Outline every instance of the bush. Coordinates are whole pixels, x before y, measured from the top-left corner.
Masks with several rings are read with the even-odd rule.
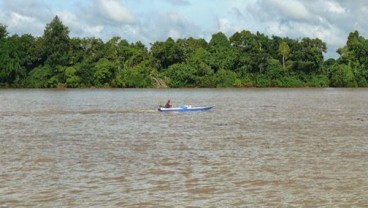
[[[189,65],[185,64],[173,64],[175,65],[171,65],[165,73],[168,76],[170,80],[168,83],[169,88],[170,87],[176,88],[187,87],[193,87],[196,85],[198,78],[195,74],[195,69]]]
[[[228,88],[236,86],[237,82],[238,84],[240,83],[236,81],[238,80],[237,77],[237,76],[235,72],[221,69],[215,75],[215,81],[214,79],[217,88]]]
[[[314,75],[310,76],[306,84],[306,86],[313,87],[328,87],[329,85],[329,80],[327,76],[323,75]]]
[[[265,88],[265,87],[269,87],[271,86],[270,82],[271,82],[267,76],[263,74],[258,74],[254,76],[254,83],[256,87]]]
[[[151,69],[147,67],[143,66],[136,66],[132,68],[127,68],[121,71],[114,82],[114,87],[118,87],[139,88],[144,88],[151,87],[153,86],[152,81],[152,79],[150,75]]]
[[[331,75],[330,80],[330,86],[335,87],[356,87],[357,85],[354,74],[351,67],[345,64],[336,65],[332,66],[330,70]]]
[[[275,87],[304,87],[305,85],[305,83],[298,78],[294,76],[285,76],[287,77],[283,77],[275,81]]]
[[[42,66],[44,67],[38,67],[32,70],[29,75],[25,81],[25,85],[26,87],[37,88],[45,88],[49,87],[49,82],[48,82],[51,77],[53,73],[53,72],[50,67],[46,66]]]

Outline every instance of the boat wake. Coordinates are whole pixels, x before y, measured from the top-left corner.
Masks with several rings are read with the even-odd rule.
[[[76,113],[85,114],[120,114],[137,113],[157,113],[157,110],[149,109],[128,109],[118,110],[120,109],[114,110],[102,110],[96,109],[94,110],[87,110],[78,112]]]
[[[0,117],[21,116],[41,116],[62,115],[68,115],[72,114],[77,115],[75,114],[83,115],[104,114],[132,114],[157,113],[158,111],[154,109],[118,109],[114,110],[106,109],[98,109],[78,110],[70,110],[52,109],[54,110],[42,111],[25,112],[17,111],[19,112],[14,111],[10,112],[2,112],[0,113]]]

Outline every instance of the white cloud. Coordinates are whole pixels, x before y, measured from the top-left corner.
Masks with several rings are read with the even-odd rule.
[[[324,4],[325,2],[326,11],[333,13],[340,14],[344,14],[348,11],[337,2],[331,1],[325,1]]]
[[[173,28],[171,30],[170,28],[167,35],[172,38],[175,39],[181,38],[182,37],[181,32]]]
[[[32,34],[37,36],[42,35],[45,26],[44,21],[51,13],[49,9],[42,6],[42,2],[38,0],[33,1],[15,0],[3,0],[0,3],[0,23],[1,23],[7,26],[7,29],[10,35],[15,34]]]
[[[151,43],[157,40],[164,40],[170,37],[175,39],[180,38],[195,37],[193,36],[199,37],[202,33],[201,29],[198,27],[191,21],[188,18],[177,12],[172,12],[166,13],[145,14],[152,17],[150,18],[145,18],[141,19],[142,24],[141,28],[142,36],[149,37]]]
[[[7,30],[10,31],[11,35],[16,33],[25,34],[30,33],[36,29],[38,30],[36,34],[41,35],[45,26],[37,19],[32,17],[20,14],[20,13],[10,11],[6,13],[5,12],[5,17],[7,20],[5,25],[9,26],[8,27]],[[3,22],[2,19],[4,18],[1,18],[0,20],[1,24]],[[12,31],[16,31],[17,32],[12,32]]]
[[[35,21],[34,20],[34,19],[30,17],[22,15],[16,12],[11,12],[10,15],[10,21],[11,25],[17,27],[24,24],[29,24]]]
[[[190,2],[187,0],[161,0],[171,4],[176,5],[181,5],[185,6],[190,5]]]
[[[99,15],[106,19],[112,23],[124,24],[125,23],[133,23],[135,19],[131,12],[125,7],[122,5],[121,1],[117,0],[96,0],[96,8],[98,9]]]
[[[22,16],[27,17],[25,16],[32,18],[37,19],[37,21],[43,21],[49,18],[50,14],[52,17],[52,11],[46,6],[45,6],[41,0],[28,1],[24,0],[2,0],[2,7],[4,8],[0,8],[1,12],[9,14],[13,13],[17,13],[21,15]]]
[[[70,31],[70,35],[73,36],[79,37],[81,36],[86,37],[84,36],[91,37],[101,37],[103,31],[105,27],[104,26],[99,24],[95,25],[89,24],[83,21],[79,21],[79,17],[75,14],[70,12],[62,12],[58,13],[58,15],[63,22],[64,25],[67,25]]]
[[[270,12],[277,15],[282,15],[283,18],[295,20],[307,20],[311,18],[311,15],[309,11],[303,3],[295,0],[282,1],[278,0],[268,0],[266,5]]]
[[[216,32],[221,31],[228,35],[232,35],[235,31],[247,30],[264,33],[270,36],[275,35],[292,38],[315,37],[319,38],[326,42],[329,49],[328,56],[337,56],[335,52],[336,48],[344,46],[349,32],[357,30],[364,36],[368,36],[368,28],[366,24],[366,15],[368,11],[368,5],[366,0],[252,0],[117,0],[56,0],[52,1],[44,0],[0,0],[0,23],[5,24],[10,34],[19,34],[30,33],[37,36],[42,35],[45,26],[58,14],[64,24],[69,27],[71,36],[84,37],[97,37],[107,40],[114,36],[118,36],[129,41],[140,41],[147,43],[164,40],[169,37],[178,38],[192,37],[197,38],[209,38]]]
[[[336,57],[336,49],[344,46],[349,32],[358,30],[363,34],[367,34],[368,30],[365,21],[366,12],[364,10],[366,2],[362,0],[345,1],[343,0],[292,0],[288,1],[282,0],[259,0],[243,9],[238,10],[242,14],[250,14],[256,23],[252,29],[260,31],[269,35],[287,36],[293,38],[301,38],[305,37],[318,38],[326,42],[329,49],[326,57]]]
[[[235,25],[233,23],[231,20],[223,17],[222,17],[218,19],[218,27],[217,31],[220,31],[226,34],[231,35],[240,30],[242,30],[243,29],[239,28]]]

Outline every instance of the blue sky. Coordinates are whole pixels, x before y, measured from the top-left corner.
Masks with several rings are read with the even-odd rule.
[[[37,36],[41,36],[46,24],[50,22],[54,16],[58,15],[66,26],[68,26],[72,37],[98,37],[106,41],[114,36],[118,36],[131,42],[141,41],[146,44],[167,39],[169,36],[175,39],[190,37],[210,39],[212,34],[221,31],[230,37],[234,32],[243,30],[258,31],[269,36],[275,35],[283,37],[300,38],[306,37],[319,38],[326,42],[328,47],[327,57],[338,57],[335,52],[338,47],[344,46],[349,32],[357,30],[364,36],[368,36],[368,28],[366,24],[366,14],[368,14],[368,2],[363,0],[221,0],[0,0],[0,23],[7,25],[9,34],[23,34],[27,33]]]

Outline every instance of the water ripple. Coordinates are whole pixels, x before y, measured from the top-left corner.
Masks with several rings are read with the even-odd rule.
[[[195,207],[367,207],[368,199],[365,193],[368,188],[368,135],[366,114],[368,95],[368,90],[297,89],[252,90],[180,90],[84,91],[15,91],[16,97],[11,90],[3,93],[0,114],[0,207]],[[200,100],[206,104],[217,104],[213,111],[190,114],[160,114],[154,105],[148,104],[155,99],[156,103],[168,97],[177,102],[196,104]]]

